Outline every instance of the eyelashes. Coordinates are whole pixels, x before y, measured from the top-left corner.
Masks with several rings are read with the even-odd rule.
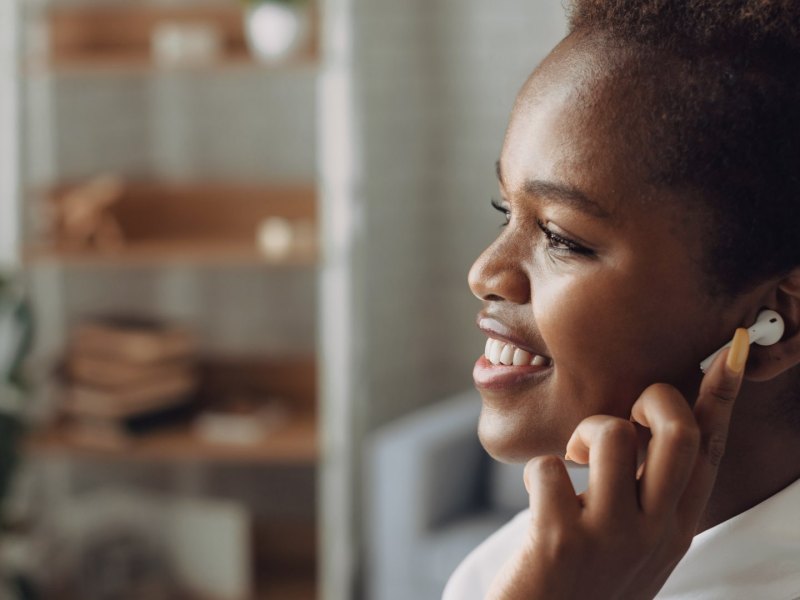
[[[585,256],[591,256],[595,254],[590,250],[565,237],[564,237],[548,228],[546,224],[542,221],[537,219],[537,224],[548,240],[548,247],[552,250],[567,254],[575,254]]]
[[[496,210],[504,215],[505,219],[504,223],[501,224],[501,227],[504,227],[510,223],[510,219],[511,213],[501,202],[494,198],[493,197],[490,201],[491,206]]]
[[[537,219],[536,221],[537,225],[544,235],[547,241],[548,249],[555,254],[566,255],[594,256],[594,252],[578,243],[550,229],[544,221]],[[493,197],[490,203],[493,208],[504,215],[505,220],[500,227],[506,227],[510,222],[511,216],[511,212],[508,207]]]

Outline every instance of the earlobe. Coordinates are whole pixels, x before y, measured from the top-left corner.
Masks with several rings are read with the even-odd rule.
[[[784,321],[784,333],[779,342],[769,346],[752,345],[745,374],[745,378],[751,381],[762,382],[771,380],[799,364],[800,364],[800,268],[794,270],[778,282],[774,289],[769,303],[770,307],[781,315]]]

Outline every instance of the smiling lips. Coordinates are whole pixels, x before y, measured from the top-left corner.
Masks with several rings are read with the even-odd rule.
[[[490,337],[487,341],[485,352],[476,362],[473,371],[473,379],[477,388],[496,393],[508,392],[523,386],[527,386],[532,381],[546,377],[551,373],[552,361],[549,357],[534,354],[509,342]]]
[[[510,366],[548,366],[551,360],[546,357],[533,354],[525,350],[519,348],[512,344],[491,337],[487,339],[484,355],[493,365],[497,366],[501,365]]]
[[[477,361],[473,370],[473,379],[476,386],[482,390],[504,393],[528,385],[533,381],[540,380],[550,376],[553,363],[551,358],[543,354],[536,354],[537,344],[533,339],[527,340],[501,320],[485,313],[478,314],[477,326],[488,336],[484,353]]]

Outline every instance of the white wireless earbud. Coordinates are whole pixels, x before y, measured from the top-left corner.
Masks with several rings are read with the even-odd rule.
[[[768,346],[777,343],[783,335],[784,331],[784,322],[781,316],[776,312],[772,310],[763,310],[758,316],[755,324],[748,329],[750,343],[755,343],[764,346]],[[731,342],[728,343],[705,359],[700,364],[701,371],[705,373],[719,353],[726,348],[730,347]]]

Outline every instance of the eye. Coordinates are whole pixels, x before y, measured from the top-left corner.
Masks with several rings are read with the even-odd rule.
[[[563,255],[572,255],[593,256],[594,252],[572,240],[550,229],[545,222],[537,219],[537,224],[545,236],[548,242],[548,249],[555,253]]]
[[[491,206],[496,210],[502,213],[505,217],[505,221],[501,225],[502,228],[508,225],[510,221],[511,213],[507,206],[498,200],[492,197],[491,202]]]

